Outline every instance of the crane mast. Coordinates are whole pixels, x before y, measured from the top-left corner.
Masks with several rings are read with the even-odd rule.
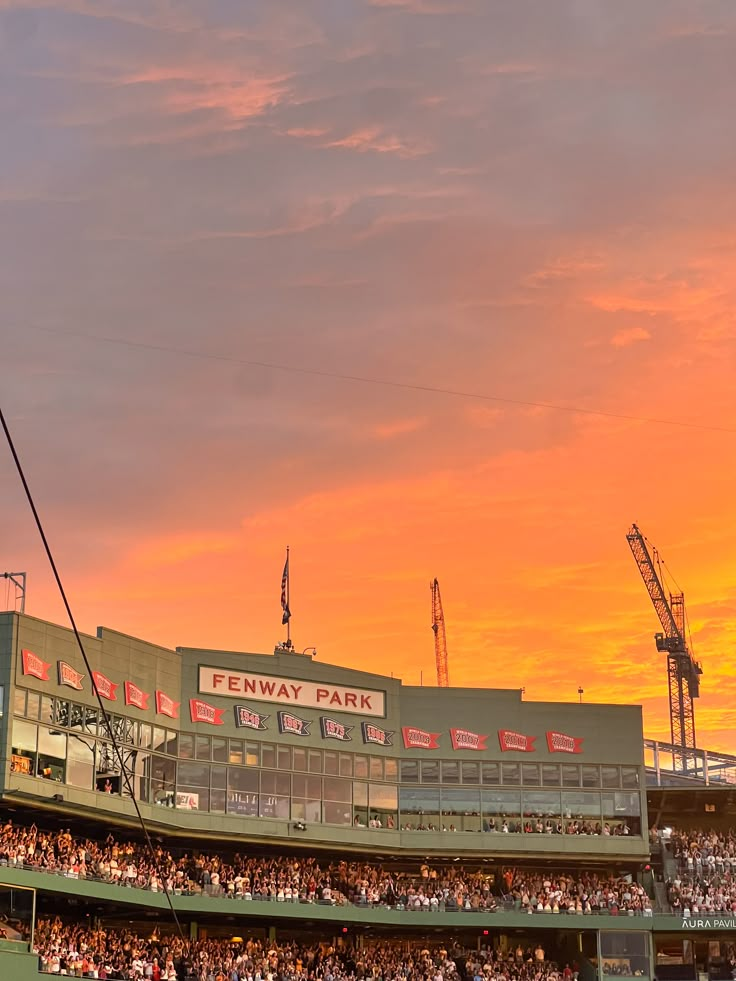
[[[637,525],[633,524],[627,535],[627,540],[661,625],[663,632],[655,634],[656,650],[667,654],[667,662],[671,739],[671,743],[675,746],[674,759],[675,768],[686,771],[693,756],[687,751],[696,748],[696,737],[693,699],[699,696],[701,665],[695,661],[687,643],[684,597],[682,592],[666,595],[659,572],[661,565],[657,550],[653,546],[650,554],[647,543]]]
[[[440,591],[438,580],[435,578],[430,585],[432,600],[432,628],[435,639],[435,655],[438,687],[449,687],[448,660],[445,624]]]

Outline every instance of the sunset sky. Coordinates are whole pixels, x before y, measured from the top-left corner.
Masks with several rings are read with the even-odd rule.
[[[656,543],[685,592],[696,654],[705,667],[697,718],[700,745],[736,752],[736,132],[736,3],[728,0],[262,0],[0,0],[0,395],[79,622],[89,632],[101,624],[160,643],[269,652],[282,637],[279,598],[285,547],[291,545],[293,634],[298,649],[316,644],[321,659],[435,684],[429,581],[438,576],[445,604],[452,684],[526,688],[526,698],[603,701],[642,702],[648,736],[668,738],[665,662],[652,642],[658,623],[624,538],[632,520]],[[2,569],[29,573],[28,613],[63,623],[65,618],[7,450],[1,449]]]

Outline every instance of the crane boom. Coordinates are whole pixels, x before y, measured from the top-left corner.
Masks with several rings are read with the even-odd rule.
[[[668,599],[657,570],[660,566],[659,554],[653,546],[651,555],[646,541],[637,525],[633,524],[627,536],[627,540],[664,632],[655,634],[655,641],[658,651],[667,653],[669,704],[672,745],[678,748],[673,752],[675,767],[687,772],[692,756],[688,751],[696,747],[695,723],[693,699],[699,696],[701,666],[693,657],[686,640],[686,619],[683,593],[670,594]]]
[[[445,623],[440,591],[438,580],[435,578],[430,585],[432,600],[432,628],[435,639],[435,653],[438,687],[449,687],[448,660]]]
[[[653,559],[648,550],[646,542],[637,525],[633,524],[627,536],[627,540],[664,632],[666,638],[679,647],[685,647],[684,631],[681,631],[674,618],[672,609],[666,598],[665,592],[655,567]]]

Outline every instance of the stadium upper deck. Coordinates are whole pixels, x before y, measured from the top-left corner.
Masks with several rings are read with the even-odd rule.
[[[5,706],[0,733],[2,798],[121,824],[134,816],[123,776],[94,695],[94,684],[105,702],[136,797],[148,822],[167,831],[263,841],[307,842],[313,847],[348,845],[354,850],[458,854],[487,853],[645,858],[648,853],[642,724],[640,707],[523,701],[520,691],[412,687],[396,679],[313,661],[311,657],[280,650],[271,656],[179,648],[174,652],[103,628],[84,640],[94,676],[88,677],[69,629],[9,612],[0,616],[0,676]]]

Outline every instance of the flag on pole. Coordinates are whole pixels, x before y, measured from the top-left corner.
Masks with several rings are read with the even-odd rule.
[[[282,625],[287,625],[290,619],[291,615],[289,607],[289,555],[288,550],[282,577],[281,590]]]

